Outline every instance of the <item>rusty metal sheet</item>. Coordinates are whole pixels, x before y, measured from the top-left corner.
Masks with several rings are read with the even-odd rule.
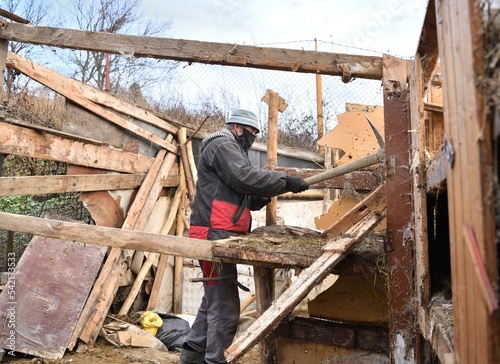
[[[15,275],[11,276],[9,289],[4,289],[0,295],[0,346],[8,350],[56,360],[63,356],[76,324],[105,255],[106,247],[50,238],[35,236],[21,257],[15,269]]]

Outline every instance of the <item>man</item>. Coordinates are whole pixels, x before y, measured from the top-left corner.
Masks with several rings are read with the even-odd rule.
[[[251,226],[251,217],[250,210],[259,210],[269,202],[271,197],[287,191],[297,193],[308,189],[307,183],[299,177],[289,176],[282,172],[267,170],[262,170],[252,166],[248,158],[248,152],[260,130],[258,119],[253,112],[245,110],[235,110],[226,124],[226,128],[212,134],[203,140],[198,168],[197,190],[192,210],[188,237],[209,240],[216,240],[249,233]],[[200,262],[204,278],[214,278],[204,284],[204,295],[195,320],[183,346],[180,362],[184,364],[214,363],[226,363],[224,352],[231,344],[237,329],[240,311],[236,264],[205,261]]]

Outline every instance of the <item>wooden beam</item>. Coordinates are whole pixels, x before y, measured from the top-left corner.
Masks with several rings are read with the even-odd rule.
[[[409,68],[410,106],[410,122],[412,133],[410,133],[411,143],[412,178],[413,212],[412,218],[414,226],[415,238],[415,254],[414,258],[415,274],[415,284],[416,296],[418,300],[417,311],[417,319],[419,323],[420,331],[426,340],[430,340],[430,335],[431,329],[429,319],[430,289],[430,274],[428,244],[428,225],[426,188],[425,180],[427,171],[425,167],[425,155],[424,151],[425,147],[426,126],[424,115],[424,110],[423,72],[420,54],[417,53],[413,62]]]
[[[9,52],[7,56],[7,66],[20,72],[58,93],[99,116],[153,143],[174,153],[178,153],[176,147],[158,136],[140,127],[123,117],[89,100],[83,96],[79,87],[80,82],[60,74],[47,68],[37,64],[16,54]]]
[[[4,153],[49,160],[54,160],[70,164],[74,164],[89,167],[121,172],[132,173],[145,173],[149,168],[153,162],[153,158],[134,154],[110,148],[106,146],[99,146],[87,144],[79,141],[74,141],[46,133],[42,133],[29,129],[8,124],[1,123],[2,133],[0,133],[0,152]]]
[[[145,177],[145,174],[98,174],[94,175],[78,175],[44,176],[8,177],[4,177],[0,178],[0,196],[42,195],[59,193],[80,192],[133,189],[140,186]],[[179,185],[179,176],[168,176],[163,182],[163,187],[174,187]]]
[[[277,48],[268,48],[242,45],[140,36],[78,30],[52,27],[32,26],[13,23],[3,23],[0,27],[0,38],[6,40],[58,47],[127,55],[133,57],[146,57],[191,62],[226,65],[298,72],[342,76],[348,71],[353,78],[382,79],[382,63],[380,57],[364,56],[331,53]]]
[[[1,177],[0,180],[0,196],[40,195],[44,194],[76,192],[106,190],[127,189],[136,188],[144,178],[144,174],[134,174],[130,175],[122,174],[102,175],[75,175],[53,176]]]
[[[71,140],[80,141],[84,143],[101,146],[106,144],[99,140],[88,138],[54,129],[38,125],[33,124],[19,120],[7,117],[7,113],[6,110],[0,110],[0,118],[6,121],[5,122],[29,129],[37,131],[41,133],[47,133]]]
[[[202,240],[168,235],[163,235],[132,230],[127,230],[97,226],[93,226],[80,223],[68,222],[0,212],[0,229],[21,232],[38,235],[99,245],[123,249],[140,250],[148,252],[167,254],[188,257],[195,259],[212,260],[211,245]]]
[[[384,121],[386,148],[386,179],[387,223],[387,242],[386,240],[388,283],[390,353],[391,361],[396,363],[416,361],[419,354],[417,347],[417,341],[415,315],[408,307],[413,307],[414,302],[413,261],[414,233],[412,223],[412,197],[410,169],[410,140],[409,133],[410,127],[408,91],[407,84],[407,61],[384,54],[384,78],[383,82],[384,96]]]
[[[301,301],[305,298],[310,291],[329,274],[330,270],[343,259],[348,251],[355,243],[361,239],[380,222],[383,216],[372,213],[363,218],[362,220],[345,232],[345,237],[339,237],[327,243],[326,247],[333,246],[337,247],[335,251],[327,251],[320,256],[311,266],[301,272],[297,278],[285,292],[273,302],[273,305],[260,316],[245,332],[241,334],[225,352],[226,359],[230,364],[237,360],[254,345],[261,340],[279,325],[280,321]]]
[[[28,24],[29,22],[29,20],[23,18],[17,15],[3,9],[0,9],[0,16],[7,18],[11,20],[19,23]]]
[[[428,102],[424,102],[423,104],[425,112],[426,111],[438,113],[443,113],[443,106],[438,104]]]
[[[78,89],[82,96],[88,100],[97,104],[105,106],[122,114],[126,115],[154,126],[171,134],[176,134],[178,127],[163,119],[157,116],[152,112],[141,108],[126,102],[108,93],[80,82],[75,82],[74,86]]]

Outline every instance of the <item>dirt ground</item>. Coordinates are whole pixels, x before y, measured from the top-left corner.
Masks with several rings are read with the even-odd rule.
[[[62,359],[53,360],[33,357],[18,353],[15,357],[5,354],[2,363],[25,364],[104,364],[142,364],[147,363],[156,364],[178,364],[180,352],[165,352],[152,349],[136,348],[119,348],[115,347],[103,340],[99,339],[94,346],[85,352],[79,353],[67,352]],[[236,362],[239,364],[253,364],[259,362],[259,356],[257,346],[245,354],[241,359]]]

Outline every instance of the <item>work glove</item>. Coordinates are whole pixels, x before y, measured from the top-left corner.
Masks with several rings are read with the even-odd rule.
[[[271,201],[271,198],[262,196],[252,196],[250,203],[250,210],[255,211],[262,209],[265,206]]]
[[[306,190],[310,187],[309,186],[306,181],[301,178],[297,176],[287,176],[286,179],[286,183],[285,188],[289,191],[294,193],[298,193]]]

